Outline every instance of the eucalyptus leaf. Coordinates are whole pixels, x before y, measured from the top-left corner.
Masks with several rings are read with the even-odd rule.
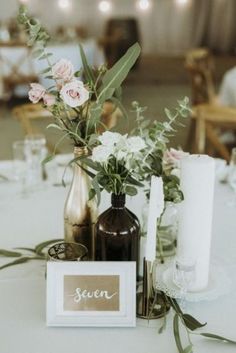
[[[42,162],[42,164],[45,164],[49,162],[55,158],[55,155],[50,155],[46,157]]]
[[[36,254],[41,256],[44,255],[43,250],[50,245],[51,245],[55,243],[63,241],[63,239],[52,239],[54,240],[49,240],[41,243],[36,246],[35,249]]]
[[[220,336],[215,334],[207,333],[200,333],[200,335],[208,338],[219,340],[234,344],[236,344],[236,341]]]
[[[193,317],[191,315],[187,314],[183,314],[182,316],[182,320],[183,319],[186,326],[188,328],[193,331],[199,328],[203,327],[208,323],[201,324],[203,323],[201,323]]]
[[[99,165],[95,162],[89,158],[85,157],[80,160],[89,167],[96,171],[99,171],[100,169]]]
[[[100,188],[97,177],[96,175],[92,180],[92,182],[91,182],[94,189],[96,193],[97,198],[97,202],[99,206],[101,199],[101,195]]]
[[[191,344],[189,345],[185,348],[183,352],[186,353],[192,353],[193,351],[193,345]]]
[[[181,341],[179,329],[179,319],[178,314],[175,314],[173,322],[173,327],[175,340],[177,348],[179,353],[185,353]]]
[[[96,175],[89,170],[83,167],[85,166],[81,165],[80,164],[80,168],[84,171],[93,179]]]
[[[39,74],[45,74],[51,71],[51,69],[52,68],[48,67],[39,72]],[[41,52],[43,52],[42,49]],[[50,88],[49,87],[49,89],[50,89]]]
[[[108,99],[112,97],[110,89],[114,89],[114,90],[119,88],[133,66],[137,59],[140,54],[141,49],[138,43],[135,43],[134,45],[129,48],[125,54],[112,68],[107,71],[103,77],[102,82],[102,84],[99,90],[99,98],[103,96],[103,99]]]
[[[11,257],[19,257],[23,255],[19,252],[12,251],[3,249],[0,249],[0,256]]]
[[[19,257],[19,258],[11,262],[4,265],[0,266],[0,270],[1,270],[8,267],[24,263],[28,262],[30,259],[30,257]]]
[[[40,58],[39,56],[38,60],[43,60],[48,58],[54,54],[50,53],[47,53],[45,54],[43,54]]]
[[[85,78],[94,85],[95,83],[95,77],[92,70],[91,69],[87,61],[87,59],[85,53],[83,49],[83,47],[79,42],[80,55],[82,60],[84,72]]]
[[[33,58],[37,58],[43,54],[44,50],[42,49],[37,49],[32,52],[32,56]],[[43,72],[42,72],[40,73],[45,73]],[[49,69],[50,71],[50,68]]]
[[[62,128],[56,124],[54,123],[52,123],[48,125],[47,128],[47,129],[52,128],[59,129],[57,130],[62,130]]]
[[[91,200],[95,197],[96,193],[96,191],[92,188],[90,188],[89,193],[89,200]]]
[[[28,251],[34,253],[35,253],[35,249],[34,248],[22,247],[17,247],[16,249]]]
[[[130,196],[135,196],[137,193],[137,189],[135,187],[127,185],[125,188],[125,193]]]

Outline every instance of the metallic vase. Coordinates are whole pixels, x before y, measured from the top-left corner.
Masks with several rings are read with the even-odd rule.
[[[89,200],[90,181],[89,177],[83,169],[76,163],[74,163],[74,173],[72,182],[67,198],[65,205],[64,212],[64,236],[66,242],[73,242],[80,243],[86,246],[88,250],[89,259],[94,260],[94,226],[97,219],[97,208],[95,200]],[[84,155],[88,153],[86,147],[75,147],[74,152],[75,158]]]

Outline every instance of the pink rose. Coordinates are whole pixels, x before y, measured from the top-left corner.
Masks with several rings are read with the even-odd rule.
[[[89,98],[89,92],[84,86],[83,82],[78,80],[75,80],[71,82],[64,85],[60,91],[60,96],[63,101],[68,105],[73,108],[76,107],[83,105]]]
[[[29,98],[32,103],[38,103],[44,96],[46,91],[44,87],[40,84],[36,83],[31,83],[30,86],[31,88],[29,92],[28,93]]]
[[[56,103],[56,99],[54,95],[47,93],[45,93],[43,97],[43,101],[46,106],[49,107],[53,106]]]
[[[176,168],[180,168],[180,160],[190,154],[185,152],[184,152],[181,150],[177,150],[173,148],[170,148],[170,150],[167,150],[164,154],[163,160],[165,165],[169,166],[170,167]]]
[[[57,79],[62,80],[65,82],[71,81],[73,79],[74,75],[74,68],[72,64],[69,60],[65,59],[60,59],[52,68],[52,72],[54,79]]]

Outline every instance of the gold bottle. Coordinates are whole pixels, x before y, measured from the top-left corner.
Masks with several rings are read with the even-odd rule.
[[[83,244],[88,248],[89,258],[90,260],[94,260],[95,245],[94,244],[94,228],[97,218],[97,207],[95,199],[89,200],[90,181],[89,177],[83,169],[76,163],[74,163],[73,180],[66,201],[64,211],[64,236],[66,242],[74,242]],[[75,158],[84,155],[88,154],[87,147],[75,147],[74,152]]]

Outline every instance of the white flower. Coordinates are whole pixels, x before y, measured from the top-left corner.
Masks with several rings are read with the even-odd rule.
[[[179,168],[175,168],[171,170],[170,174],[179,178],[180,178],[180,169]]]
[[[54,66],[53,64],[52,70],[53,78],[63,80],[64,82],[68,82],[72,80],[74,76],[74,68],[72,64],[69,60],[65,59],[60,59]]]
[[[127,155],[127,153],[125,151],[121,150],[117,150],[114,154],[117,160],[120,161],[126,159]]]
[[[78,80],[74,80],[74,81],[68,83],[64,85],[60,91],[60,96],[63,101],[68,105],[73,108],[76,107],[83,105],[89,98],[89,92],[84,86],[83,82]]]
[[[94,162],[103,163],[107,163],[110,156],[113,152],[113,149],[110,147],[105,146],[101,145],[99,145],[93,149],[92,155],[92,159]]]
[[[102,145],[107,146],[113,146],[119,142],[119,141],[122,137],[122,135],[118,133],[107,131],[106,131],[98,138]]]
[[[137,136],[134,136],[127,139],[127,148],[129,153],[135,153],[140,151],[146,147],[146,145],[144,141],[141,137]]]

